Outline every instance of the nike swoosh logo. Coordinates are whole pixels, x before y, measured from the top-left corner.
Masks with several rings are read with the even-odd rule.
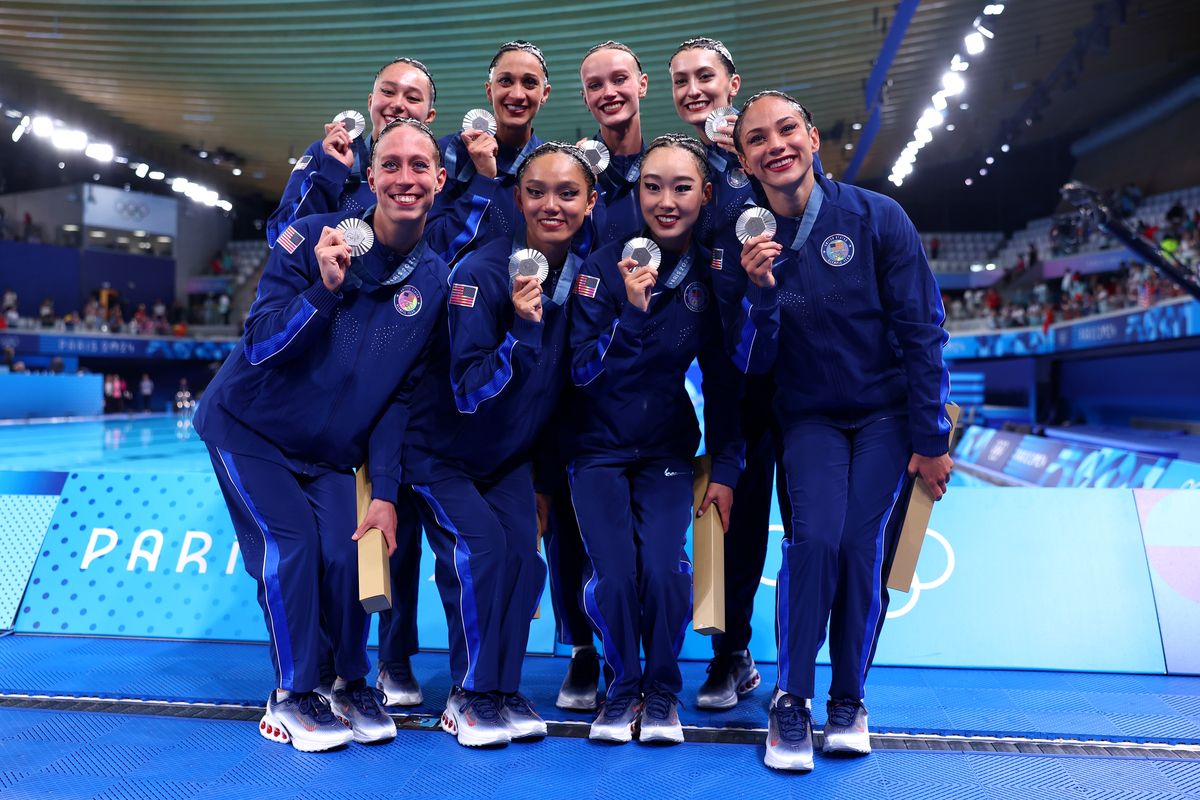
[[[667,468],[664,471],[664,476],[669,477],[684,475],[685,473],[681,471],[672,471]]]

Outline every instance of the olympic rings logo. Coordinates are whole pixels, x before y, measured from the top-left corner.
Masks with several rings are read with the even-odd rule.
[[[141,220],[145,218],[149,215],[149,209],[146,204],[134,201],[117,200],[114,204],[115,209],[120,216],[134,220]]]
[[[945,584],[953,574],[956,564],[956,557],[953,547],[944,535],[929,527],[926,532],[926,537],[940,543],[945,553],[946,565],[941,575],[929,582],[922,581],[918,574],[914,576],[907,602],[899,608],[889,610],[886,615],[887,619],[902,617],[912,611],[923,591],[936,589]],[[774,588],[777,584],[777,580],[763,576],[759,579],[762,584]],[[769,531],[783,533],[784,529],[782,525],[769,525]]]

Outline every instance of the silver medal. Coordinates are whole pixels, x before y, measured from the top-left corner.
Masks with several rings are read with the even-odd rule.
[[[581,151],[591,166],[594,173],[597,175],[601,174],[609,165],[611,160],[610,151],[602,141],[593,139],[587,139],[580,146]]]
[[[374,234],[372,229],[364,220],[357,218],[348,218],[338,223],[337,228],[342,234],[343,239],[347,245],[351,247],[352,255],[359,258],[369,252],[374,243]]]
[[[527,248],[517,251],[510,256],[509,265],[509,273],[511,281],[520,276],[535,276],[539,283],[544,282],[549,272],[549,264],[547,258],[539,250]]]
[[[465,132],[475,130],[483,131],[494,136],[497,129],[497,124],[495,116],[488,110],[480,108],[470,110],[464,117],[462,124],[462,131]]]
[[[632,258],[637,262],[637,268],[647,267],[657,270],[661,262],[661,251],[655,242],[648,238],[642,237],[636,237],[626,243],[622,253],[622,260]]]
[[[747,209],[741,214],[736,223],[735,232],[739,241],[744,244],[753,237],[765,234],[773,237],[777,228],[774,216],[766,209],[755,206]]]
[[[728,125],[726,117],[731,115],[735,116],[739,115],[737,109],[729,106],[724,106],[716,109],[710,113],[705,122],[705,131],[710,141],[716,141],[717,131],[717,126],[724,126]]]
[[[351,140],[358,138],[365,129],[365,119],[363,115],[355,110],[351,109],[342,112],[333,118],[333,124],[342,124],[346,129]]]

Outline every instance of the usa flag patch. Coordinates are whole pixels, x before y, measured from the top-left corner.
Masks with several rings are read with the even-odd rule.
[[[293,254],[296,250],[304,241],[305,237],[301,234],[293,227],[289,226],[278,238],[277,243],[290,254]]]
[[[479,287],[472,285],[453,283],[449,299],[449,304],[468,308],[472,308],[475,304]]]
[[[297,160],[292,171],[304,170],[312,160],[312,156],[306,154]]]
[[[715,270],[721,270],[723,266],[723,248],[714,248],[712,252],[711,268]]]
[[[573,290],[576,294],[590,298],[595,298],[600,280],[599,277],[580,274],[574,283]]]

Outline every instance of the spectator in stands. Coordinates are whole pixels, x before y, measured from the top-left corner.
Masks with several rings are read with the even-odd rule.
[[[1181,227],[1186,219],[1187,215],[1185,209],[1177,198],[1166,213],[1165,218],[1168,224]]]
[[[154,389],[154,383],[147,372],[143,374],[139,383],[140,411],[145,412],[150,412],[151,399]]]
[[[43,328],[49,328],[53,327],[55,320],[54,306],[53,301],[50,297],[46,297],[43,301],[40,307],[39,314],[40,323]]]
[[[1031,271],[1037,267],[1039,255],[1036,245],[1033,241],[1030,241],[1028,245],[1028,254],[1027,261],[1028,267]]]
[[[137,334],[145,334],[150,332],[151,324],[149,316],[145,304],[138,304],[138,305],[130,321],[129,328],[130,333]]]
[[[0,371],[11,371],[16,360],[15,353],[15,348],[11,346],[6,346],[3,350],[3,356],[1,361],[0,359]]]
[[[124,329],[125,325],[122,310],[119,303],[113,301],[108,308],[107,323],[108,331],[112,333],[121,333]]]
[[[33,237],[33,220],[30,212],[26,211],[23,216],[23,226],[22,237],[24,241],[31,241]]]
[[[223,292],[218,295],[217,302],[216,313],[223,325],[228,325],[230,322],[231,300],[227,292]]]
[[[940,240],[936,235],[930,239],[930,258],[935,260],[939,258],[940,244]]]
[[[994,286],[988,289],[986,297],[986,307],[990,315],[994,315],[1000,310],[1002,303],[1002,299],[999,293]]]
[[[49,367],[49,372],[52,374],[58,375],[63,373],[65,369],[65,363],[61,356],[55,356],[50,360]]]
[[[2,309],[5,314],[11,309],[16,309],[18,304],[18,294],[10,287],[4,289]]]

